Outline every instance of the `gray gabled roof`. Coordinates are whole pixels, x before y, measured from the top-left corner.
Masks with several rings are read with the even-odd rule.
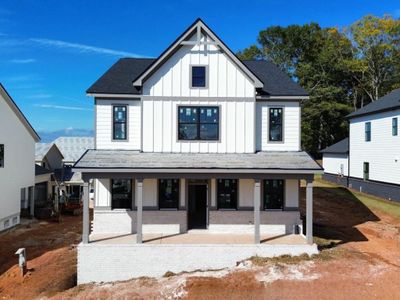
[[[35,146],[35,161],[41,161],[47,154],[50,150],[54,148],[60,155],[63,159],[64,157],[57,145],[56,145],[53,143],[36,143]]]
[[[94,148],[94,137],[60,137],[53,141],[60,150],[64,157],[64,162],[75,162],[83,155],[86,150]]]
[[[349,153],[349,138],[346,138],[342,140],[320,151],[320,153],[329,153],[344,154]]]
[[[347,118],[352,118],[376,113],[386,111],[397,109],[400,109],[400,89],[395,89],[395,90],[375,101],[370,103],[367,105],[352,113],[347,116]]]
[[[262,152],[247,154],[225,154],[197,153],[145,153],[137,151],[127,150],[88,150],[72,168],[76,171],[82,170],[82,172],[96,172],[96,170],[128,170],[145,172],[142,170],[189,170],[196,169],[203,172],[214,172],[219,169],[224,170],[235,170],[260,171],[270,172],[273,170],[311,171],[310,172],[322,170],[321,166],[316,163],[306,152],[297,151],[285,152]]]
[[[132,81],[152,64],[155,59],[133,58],[123,58],[118,61],[87,90],[87,94],[124,94],[141,95],[141,90],[132,85]],[[258,90],[259,94],[271,96],[307,96],[308,94],[305,90],[292,80],[273,63],[263,60],[244,60],[243,63],[264,83],[264,87]]]

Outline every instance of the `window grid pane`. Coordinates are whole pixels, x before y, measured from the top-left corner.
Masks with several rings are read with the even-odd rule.
[[[217,203],[218,209],[237,209],[237,180],[235,179],[218,179],[217,182]]]
[[[206,67],[204,66],[192,66],[192,87],[205,87],[206,85]]]
[[[180,106],[178,109],[178,140],[219,140],[219,107],[209,106],[192,107],[188,107]]]
[[[366,122],[365,125],[365,141],[371,141],[371,124],[370,122]]]
[[[282,108],[270,108],[269,113],[269,141],[282,141]]]
[[[160,179],[159,182],[159,208],[162,209],[178,209],[179,207],[179,179]]]
[[[397,136],[398,134],[398,118],[393,118],[392,121],[392,134],[393,136]]]
[[[284,180],[264,180],[264,209],[279,209],[283,210],[284,196]]]
[[[115,180],[111,180],[111,184],[112,204],[112,209],[131,209],[132,207],[132,191],[131,180],[129,179],[113,179]]]
[[[114,106],[113,109],[113,139],[116,140],[126,140],[127,138],[126,130],[127,124],[127,107],[125,106]]]

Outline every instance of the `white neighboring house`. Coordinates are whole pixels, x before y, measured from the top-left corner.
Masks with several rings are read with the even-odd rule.
[[[397,89],[383,97],[350,114],[348,117],[350,125],[348,148],[346,148],[348,142],[342,141],[321,151],[324,155],[324,161],[323,163],[325,171],[324,178],[333,181],[338,182],[337,177],[333,176],[341,168],[340,165],[344,163],[344,176],[349,175],[347,179],[340,182],[342,184],[366,193],[392,200],[400,201],[400,137],[399,132],[400,110],[400,89]],[[346,175],[346,149],[348,154],[348,164],[349,172]]]
[[[84,196],[83,241],[78,248],[78,282],[122,280],[140,276],[161,276],[167,271],[177,272],[233,266],[239,261],[254,255],[267,256],[286,254],[317,253],[312,234],[312,182],[315,174],[322,173],[321,167],[306,153],[301,151],[300,136],[301,100],[308,99],[308,94],[274,65],[265,61],[241,61],[233,53],[202,20],[198,19],[156,59],[121,59],[88,89],[87,93],[95,98],[95,147],[84,154],[73,167],[74,171],[81,172],[84,181],[95,180],[95,204],[92,225],[89,224],[88,196],[89,188],[85,183]],[[306,238],[302,233],[302,223],[299,207],[301,178],[306,180]]]
[[[342,185],[347,185],[348,167],[349,148],[348,147],[350,139],[346,138],[320,151],[323,155],[323,166],[324,170],[323,179],[330,181],[335,182]]]
[[[35,151],[35,142],[39,142],[40,138],[2,85],[0,83],[0,192],[0,231],[16,225],[20,223],[20,216],[21,206],[31,206],[30,212],[33,214],[33,207],[31,204],[33,200],[34,189],[35,171],[34,155]]]

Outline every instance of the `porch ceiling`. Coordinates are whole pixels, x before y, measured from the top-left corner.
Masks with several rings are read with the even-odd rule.
[[[89,173],[100,172],[130,172],[134,173],[159,172],[172,172],[214,173],[223,172],[254,173],[306,173],[308,174],[321,173],[323,169],[305,152],[300,151],[296,152],[260,152],[252,154],[226,154],[194,153],[145,153],[136,151],[124,150],[88,150],[73,167],[73,171]]]

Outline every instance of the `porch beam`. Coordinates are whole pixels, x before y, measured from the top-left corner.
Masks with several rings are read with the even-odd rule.
[[[90,223],[89,216],[89,186],[88,182],[84,182],[83,187],[83,198],[82,196],[83,202],[83,222],[82,237],[82,241],[85,245],[89,243],[89,221]]]
[[[137,227],[136,229],[137,243],[139,244],[143,242],[142,229],[142,225],[143,219],[142,221],[143,213],[143,179],[137,179],[136,182],[136,196],[137,214],[136,223]]]
[[[312,245],[313,243],[313,181],[309,180],[307,180],[306,185],[306,239],[308,244]]]
[[[260,180],[255,180],[254,191],[254,232],[255,244],[259,244],[260,242],[260,207],[261,189],[261,185]]]

